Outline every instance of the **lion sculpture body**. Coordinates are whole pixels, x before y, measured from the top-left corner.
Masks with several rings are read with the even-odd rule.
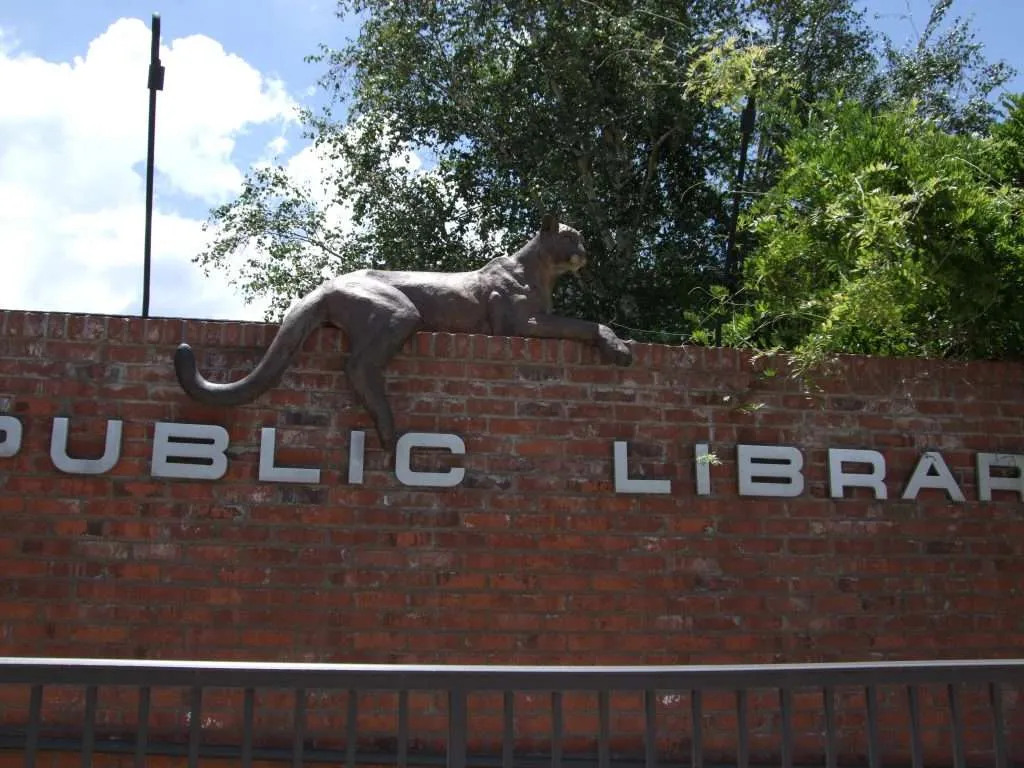
[[[385,394],[384,368],[417,330],[572,339],[594,344],[606,362],[629,366],[632,350],[605,325],[552,314],[551,292],[559,276],[580,269],[587,260],[581,234],[545,215],[540,231],[514,255],[497,257],[476,271],[455,273],[360,270],[331,279],[298,301],[288,312],[267,351],[252,372],[237,382],[225,384],[208,382],[198,371],[194,354],[188,344],[180,344],[173,359],[177,378],[184,391],[197,402],[214,405],[237,405],[250,402],[277,384],[307,337],[323,324],[338,327],[348,335],[351,350],[345,370],[353,389],[371,415],[383,447],[392,452],[396,439],[394,418]]]

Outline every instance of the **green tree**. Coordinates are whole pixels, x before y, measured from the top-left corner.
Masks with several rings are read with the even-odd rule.
[[[951,132],[987,132],[998,112],[995,100],[996,93],[1012,78],[1014,71],[1003,61],[991,63],[985,58],[983,45],[977,41],[968,21],[959,17],[949,17],[955,0],[933,0],[929,16],[915,44],[898,48],[888,36],[881,39],[880,65],[877,76],[868,85],[865,97],[881,108],[915,102],[920,115],[929,118],[944,130]]]
[[[865,15],[849,0],[749,0],[739,4],[729,33],[711,34],[689,68],[687,89],[721,108],[712,127],[721,147],[722,165],[708,169],[721,180],[721,193],[730,198],[723,268],[726,297],[731,297],[738,285],[747,244],[734,230],[738,216],[756,197],[772,187],[783,167],[782,151],[792,132],[807,124],[818,103],[838,90],[862,91],[875,72],[876,62],[872,52],[875,37],[865,22]],[[692,317],[697,318],[707,309],[702,306]]]
[[[263,244],[270,257],[250,265],[242,284],[252,294],[269,290],[281,296],[278,309],[322,271],[371,264],[394,268],[464,269],[478,266],[499,250],[509,250],[535,229],[542,213],[551,209],[585,231],[592,259],[584,282],[562,285],[560,304],[578,314],[645,327],[681,315],[694,288],[715,268],[723,218],[719,193],[704,184],[707,162],[716,149],[709,122],[712,109],[683,92],[682,67],[701,30],[715,26],[719,0],[682,4],[661,0],[640,3],[542,2],[340,2],[340,12],[361,14],[366,18],[357,41],[341,50],[321,53],[328,66],[323,85],[349,97],[347,114],[341,122],[328,115],[305,115],[320,152],[338,162],[330,195],[351,207],[354,230],[328,238],[322,234],[324,221],[282,171],[253,174],[241,198],[213,212],[216,238],[201,262],[217,268],[248,242]],[[396,165],[394,157],[410,148],[430,161],[426,171]]]
[[[460,0],[340,0],[339,15],[358,14],[363,21],[358,38],[339,50],[324,49],[314,59],[327,67],[321,85],[338,99],[342,112],[305,113],[305,124],[328,173],[323,189],[302,188],[282,167],[256,169],[239,197],[212,212],[210,247],[196,259],[208,269],[227,269],[239,253],[245,259],[235,278],[246,296],[273,296],[273,315],[325,277],[361,267],[453,270],[475,268],[498,252],[512,249],[535,229],[542,213],[551,210],[583,230],[592,259],[579,281],[562,281],[556,300],[561,310],[613,324],[624,335],[660,341],[710,337],[701,331],[735,308],[734,292],[744,256],[764,232],[731,234],[734,217],[771,190],[800,158],[789,151],[790,141],[818,121],[831,95],[840,90],[866,100],[876,111],[904,98],[904,90],[882,88],[884,64],[873,52],[878,43],[853,0],[564,0]],[[947,67],[901,63],[906,80],[928,91],[932,112],[955,111],[982,86],[968,77],[978,61],[956,69],[958,55],[972,52],[959,37],[943,49]],[[401,161],[410,151],[427,161],[423,168]],[[754,119],[741,131],[743,110]]]
[[[282,168],[253,172],[241,197],[213,212],[212,244],[199,261],[209,268],[223,268],[231,255],[257,244],[238,281],[247,295],[273,294],[276,312],[327,274],[369,265],[397,268],[463,269],[477,266],[499,250],[512,248],[535,227],[542,211],[553,210],[585,231],[593,258],[581,282],[564,284],[558,300],[563,310],[635,328],[686,330],[698,322],[708,287],[720,282],[739,145],[738,109],[745,95],[798,79],[776,70],[802,65],[814,71],[791,90],[816,99],[845,71],[865,66],[866,31],[841,32],[858,19],[848,14],[849,0],[755,0],[740,6],[731,0],[615,2],[398,2],[363,0],[338,4],[341,13],[360,13],[365,20],[357,40],[338,51],[323,50],[319,58],[328,67],[322,86],[349,100],[342,120],[329,113],[304,115],[321,155],[338,162],[324,199],[347,205],[355,225],[344,232],[332,228],[313,191],[296,188]],[[752,169],[758,179],[769,179],[776,129],[770,119],[776,100],[765,97],[762,124],[771,128],[771,139],[751,142]],[[413,170],[393,160],[410,148],[430,161],[428,169]],[[731,69],[729,84],[715,81],[724,67]]]
[[[1006,119],[995,124],[992,132],[999,145],[999,168],[1007,182],[1024,189],[1024,94],[1010,94],[1003,98],[1002,106],[1006,113]]]
[[[1007,120],[993,137],[951,134],[924,116],[917,104],[879,114],[854,101],[838,101],[791,141],[786,150],[787,167],[776,186],[750,209],[748,225],[759,241],[747,264],[748,292],[753,308],[732,329],[740,333],[759,332],[762,343],[776,344],[814,356],[830,351],[907,355],[995,357],[1019,354],[1024,334],[1024,192],[1013,177],[1012,158],[1020,158],[1021,100],[1016,100]]]

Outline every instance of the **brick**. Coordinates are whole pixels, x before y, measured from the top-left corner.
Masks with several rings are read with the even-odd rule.
[[[452,432],[465,438],[467,480],[457,489],[400,487],[341,371],[344,337],[331,330],[314,334],[279,386],[250,406],[230,410],[198,406],[180,393],[169,364],[175,343],[189,339],[212,379],[229,381],[248,373],[276,331],[276,325],[1,312],[0,404],[25,424],[22,453],[0,461],[0,550],[8,579],[0,580],[1,654],[84,655],[430,663],[725,663],[946,656],[1019,656],[1024,648],[1019,499],[1001,491],[991,503],[978,503],[974,451],[1022,453],[1020,394],[1024,365],[841,358],[820,392],[806,394],[785,377],[757,377],[758,361],[732,350],[636,345],[634,367],[611,370],[578,342],[418,333],[387,373],[398,429]],[[228,475],[218,482],[162,481],[148,477],[154,420],[224,424],[232,437]],[[807,491],[794,499],[738,498],[734,442],[741,441],[795,444],[804,452]],[[841,501],[827,498],[827,446],[875,448],[887,454],[889,500],[852,490]],[[108,476],[60,475],[48,457],[52,416],[71,416],[73,455],[99,455],[106,418],[125,419],[121,461]],[[923,450],[941,450],[968,499],[954,504],[942,492],[923,491],[913,503],[897,499]],[[265,484],[255,480],[260,425],[279,425],[277,463],[321,468],[319,485]],[[630,440],[630,475],[672,479],[668,495],[616,495],[613,490],[612,441]],[[693,443],[710,441],[721,463],[712,467],[712,496],[695,497]],[[347,484],[348,434],[354,428],[368,429],[365,484]],[[820,724],[797,711],[797,754]],[[422,452],[422,467],[446,468],[453,463]],[[336,715],[310,724],[337,733]],[[739,400],[763,404],[748,414],[735,409]],[[574,704],[566,711],[566,724],[579,720]],[[545,738],[550,722],[531,725]]]

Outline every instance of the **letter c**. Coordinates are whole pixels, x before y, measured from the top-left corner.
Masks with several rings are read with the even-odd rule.
[[[399,481],[405,486],[439,487],[454,487],[461,483],[465,474],[465,468],[453,468],[445,472],[429,472],[415,471],[411,469],[411,453],[413,448],[443,448],[454,454],[461,455],[465,454],[465,445],[461,438],[453,434],[413,433],[402,434],[397,443],[395,474]]]

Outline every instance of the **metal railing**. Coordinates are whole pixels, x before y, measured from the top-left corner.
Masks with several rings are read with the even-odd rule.
[[[365,665],[0,658],[0,748],[21,751],[29,768],[43,751],[77,752],[86,766],[100,753],[135,754],[135,766],[145,766],[148,755],[185,755],[190,768],[206,757],[226,757],[248,768],[254,759],[282,759],[294,766],[323,761],[399,766],[446,763],[448,767],[585,763],[601,768],[637,762],[648,768],[668,760],[702,768],[714,761],[745,768],[753,764],[751,738],[768,734],[778,745],[769,757],[786,768],[799,761],[836,768],[841,752],[874,768],[895,758],[919,768],[937,762],[962,768],[978,762],[978,734],[985,733],[984,763],[1000,768],[1016,765],[1024,748],[1024,660],[710,666],[560,667]],[[368,750],[360,743],[360,696],[376,692],[393,698],[393,712],[373,715],[395,725],[393,737]],[[257,694],[261,691],[286,691],[291,711],[272,722],[287,725],[287,744],[258,745]],[[411,718],[423,713],[409,704],[413,692],[432,692],[445,732],[434,746],[413,754]],[[523,746],[528,721],[517,718],[516,697],[524,695],[545,707],[543,748]],[[344,693],[347,703],[335,722],[329,718],[309,727],[310,699],[313,691],[325,692],[320,704]],[[595,727],[592,734],[575,733],[576,755],[565,752],[566,716],[575,717],[579,708]],[[635,713],[627,706],[613,739],[613,698],[625,695],[637,701]],[[658,708],[676,708],[668,737],[658,726]],[[124,696],[101,705],[100,695],[107,690],[132,691],[132,708]],[[587,692],[595,706],[565,705],[570,692]],[[175,720],[175,699],[159,692],[178,689],[183,717]],[[935,739],[946,741],[948,758],[934,757]],[[48,691],[78,691],[49,701]],[[151,722],[159,708],[164,717],[156,732]],[[580,743],[591,751],[581,756]]]

